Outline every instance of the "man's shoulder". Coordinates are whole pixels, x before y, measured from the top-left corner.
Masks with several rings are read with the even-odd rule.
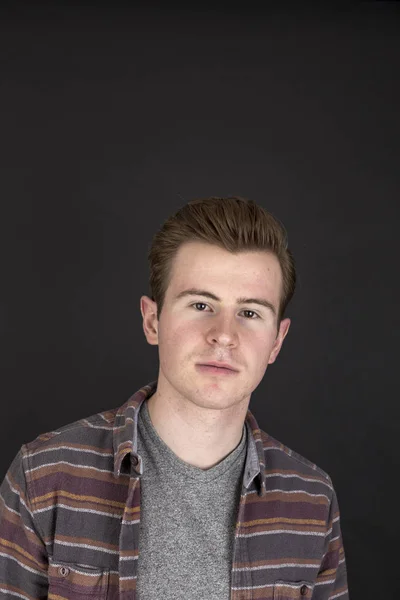
[[[260,430],[264,453],[266,474],[275,474],[284,477],[297,477],[304,480],[317,481],[328,486],[332,491],[333,487],[330,476],[321,468],[311,461],[265,432]]]
[[[88,452],[102,454],[107,453],[112,453],[113,447],[113,431],[116,415],[119,409],[115,408],[88,416],[62,426],[56,429],[39,434],[36,438],[31,441],[24,444],[22,448],[23,455],[33,458],[42,454],[52,455],[53,459],[61,460],[67,455],[71,458],[72,456],[83,455]]]
[[[55,513],[61,509],[60,522],[65,531],[78,531],[80,527],[74,520],[74,515],[81,520],[84,514],[103,515],[119,515],[114,500],[119,501],[127,484],[127,477],[115,478],[115,469],[114,426],[119,408],[95,414],[70,423],[59,428],[39,435],[36,439],[23,445],[10,475],[10,481],[19,482],[21,486],[26,486],[26,494],[40,529],[45,537],[51,539],[55,532],[51,529]],[[111,505],[107,506],[108,500],[112,500]]]

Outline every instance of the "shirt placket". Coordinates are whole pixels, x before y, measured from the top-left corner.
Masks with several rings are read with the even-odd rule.
[[[119,600],[136,600],[137,569],[139,550],[140,505],[140,478],[131,465],[131,472],[126,503],[123,515],[121,526],[119,542]]]
[[[243,525],[249,517],[246,499],[246,493],[241,494],[239,508],[235,532],[231,580],[231,591],[230,600],[253,600],[253,590],[251,573],[248,568],[249,562],[249,557],[248,553],[247,540],[245,536],[245,528]]]

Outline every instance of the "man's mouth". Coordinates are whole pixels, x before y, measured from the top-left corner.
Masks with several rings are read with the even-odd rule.
[[[232,367],[223,364],[213,363],[205,363],[203,364],[197,364],[196,366],[201,372],[213,374],[229,375],[233,375],[239,372]]]

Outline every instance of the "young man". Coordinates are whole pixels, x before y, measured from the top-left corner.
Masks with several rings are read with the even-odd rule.
[[[295,267],[283,227],[262,208],[241,198],[210,198],[189,203],[168,220],[154,238],[149,256],[151,297],[143,296],[140,303],[146,340],[159,348],[159,378],[136,392],[121,408],[102,413],[43,435],[21,448],[1,486],[0,555],[0,598],[40,599],[225,600],[348,599],[346,571],[336,495],[329,475],[261,430],[248,408],[251,394],[261,381],[269,364],[275,362],[291,324],[284,314],[295,288]]]

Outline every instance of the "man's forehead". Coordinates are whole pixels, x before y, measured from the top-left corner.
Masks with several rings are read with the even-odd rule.
[[[241,297],[251,297],[268,294],[270,302],[280,298],[281,278],[281,271],[279,262],[275,255],[265,251],[247,251],[232,253],[211,244],[192,243],[180,248],[173,265],[169,288],[174,297],[189,289],[206,289],[215,296],[226,295],[231,291]]]

